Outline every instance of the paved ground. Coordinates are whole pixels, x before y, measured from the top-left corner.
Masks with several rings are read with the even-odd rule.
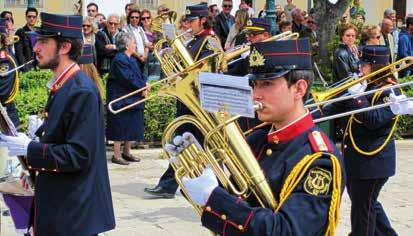
[[[148,150],[134,150],[134,153],[139,155],[143,158],[142,162],[123,167],[109,163],[109,170],[117,224],[116,229],[104,234],[111,236],[138,236],[149,235],[154,236],[177,235],[206,236],[212,235],[200,226],[199,219],[186,201],[179,193],[175,199],[153,199],[143,192],[144,187],[154,185],[167,166],[167,161],[160,159],[161,149],[152,149]],[[399,141],[397,145],[398,156],[397,173],[385,186],[380,197],[396,231],[401,235],[413,235],[413,201],[410,200],[413,196],[413,141]],[[347,194],[344,194],[341,210],[341,221],[336,235],[343,236],[349,232],[349,202]],[[14,236],[19,234],[14,232],[10,217],[1,216],[1,235]],[[3,210],[4,203],[0,203]],[[108,158],[112,155],[109,151]]]

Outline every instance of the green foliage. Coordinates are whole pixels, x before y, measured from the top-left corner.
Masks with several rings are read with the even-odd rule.
[[[144,137],[145,141],[160,141],[162,137],[163,132],[167,125],[175,118],[176,114],[176,99],[171,97],[157,96],[145,102],[144,118],[145,128]],[[161,87],[162,86],[158,85],[152,87],[149,96],[152,95],[157,94]]]
[[[48,97],[48,90],[46,86],[49,79],[53,76],[50,70],[33,70],[26,73],[22,73],[20,77],[20,89],[15,101],[17,107],[22,129],[25,130],[27,129],[28,116],[32,114],[42,115],[44,110],[45,105]]]
[[[403,115],[399,120],[399,121],[396,132],[396,137],[406,136],[408,135],[409,136],[413,135],[413,117],[410,115]],[[413,97],[413,89],[412,87],[408,87],[403,89],[404,94],[408,97]],[[409,77],[400,78],[398,83],[402,83],[406,82],[411,81],[413,80],[413,76],[409,76]]]

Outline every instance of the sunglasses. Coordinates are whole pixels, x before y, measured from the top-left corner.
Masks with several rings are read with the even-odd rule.
[[[29,15],[25,17],[30,18],[34,18],[32,19],[37,18],[37,16]]]
[[[82,27],[87,28],[91,27],[91,25],[84,24],[83,26],[82,24]]]
[[[381,36],[374,36],[376,37],[374,38],[379,40]]]
[[[130,19],[140,19],[140,17],[138,16],[130,16]]]
[[[232,5],[223,5],[224,8],[232,8]]]
[[[147,17],[141,17],[142,20],[148,20],[152,18],[149,16]]]
[[[108,22],[109,25],[115,25],[115,26],[119,24],[120,23],[114,22]]]

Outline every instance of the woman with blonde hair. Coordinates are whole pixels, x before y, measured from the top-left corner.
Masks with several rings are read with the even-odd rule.
[[[376,25],[367,25],[362,28],[361,37],[361,44],[362,46],[369,45],[380,45],[381,30],[380,26]]]
[[[248,11],[244,10],[237,10],[235,16],[235,23],[231,28],[226,41],[225,44],[224,49],[227,50],[231,49],[236,46],[241,44],[247,42],[245,32],[243,32],[243,29],[247,23],[247,22],[249,18]]]
[[[79,65],[81,70],[92,79],[98,88],[100,94],[102,98],[104,94],[103,89],[102,80],[101,82],[100,76],[96,67],[93,63],[93,45],[88,44],[84,44],[83,47],[82,54],[79,59],[78,62]]]
[[[97,27],[95,23],[94,18],[87,16],[83,18],[82,26],[83,40],[84,44],[92,45],[93,60],[93,64],[97,65],[96,64],[97,60],[96,56],[95,39],[95,35],[97,31]]]

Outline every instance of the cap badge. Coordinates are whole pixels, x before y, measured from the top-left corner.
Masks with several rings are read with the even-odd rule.
[[[249,62],[250,66],[255,67],[261,66],[265,65],[265,59],[263,55],[255,48],[254,48],[251,53],[250,55]]]
[[[191,13],[190,9],[188,7],[185,12],[186,15],[190,15]]]
[[[248,20],[246,24],[248,25],[246,26],[252,26],[253,24],[252,20]]]

